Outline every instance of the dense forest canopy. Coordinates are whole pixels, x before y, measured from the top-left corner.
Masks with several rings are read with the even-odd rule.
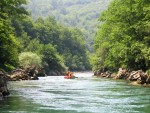
[[[150,0],[113,0],[113,1],[109,6],[107,10],[103,12],[99,19],[99,20],[103,23],[99,24],[99,29],[97,33],[94,46],[95,48],[95,54],[93,57],[93,70],[111,70],[116,71],[119,67],[124,68],[132,70],[136,70],[141,69],[145,71],[150,69]]]
[[[88,52],[86,48],[86,44],[84,40],[82,31],[77,28],[68,27],[64,27],[63,25],[58,23],[53,16],[47,16],[46,18],[40,17],[39,17],[34,20],[30,17],[28,12],[24,7],[26,3],[26,0],[15,1],[9,0],[1,0],[0,7],[1,5],[0,12],[0,65],[0,69],[3,69],[7,71],[13,70],[19,66],[21,66],[25,68],[28,66],[33,65],[41,66],[41,68],[44,68],[47,72],[52,71],[64,71],[68,69],[71,70],[85,70],[90,69],[89,59],[88,56]],[[34,59],[35,57],[35,61],[30,59]]]
[[[101,12],[107,8],[107,6],[111,0],[28,0],[28,4],[26,7],[31,13],[33,19],[37,19],[39,16],[44,18],[50,15],[55,17],[57,21],[67,26],[71,26],[79,28],[85,34],[83,34],[87,44],[90,51],[92,51],[93,44],[93,40],[96,29],[98,22],[98,18]]]
[[[150,64],[150,0],[113,0],[109,6],[107,10],[103,11],[111,0],[73,0],[75,1],[67,0],[21,0],[17,1],[7,0],[1,0],[0,5],[0,69],[3,69],[7,71],[13,70],[19,66],[25,67],[29,65],[35,65],[40,66],[46,70],[47,72],[55,70],[59,71],[72,70],[85,70],[90,69],[89,56],[89,50],[91,50],[91,46],[94,32],[98,23],[98,29],[96,33],[96,37],[94,43],[94,49],[95,53],[92,58],[91,62],[93,65],[93,70],[108,70],[115,71],[119,68],[126,68],[132,70],[136,70],[141,69],[145,71],[149,70]],[[29,62],[27,64],[23,64],[24,60]],[[99,23],[95,20],[99,17]],[[31,60],[34,56],[36,61]],[[31,12],[32,17],[29,16]],[[88,50],[86,43],[88,43]],[[31,59],[28,61],[29,56]]]
[[[6,0],[1,0],[0,5],[0,68],[6,69],[11,68],[18,64],[18,53],[19,43],[16,38],[14,34],[14,31],[12,26],[11,25],[11,19],[16,18],[20,19],[21,18],[25,15],[27,15],[27,11],[20,5],[22,4],[26,4],[26,2],[25,0],[21,0],[17,2],[16,1]]]

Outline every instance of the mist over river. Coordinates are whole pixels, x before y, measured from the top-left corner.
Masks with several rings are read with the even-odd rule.
[[[84,73],[75,73],[76,79],[66,79],[62,76],[54,76],[42,77],[36,81],[23,81],[9,82],[8,87],[9,85],[11,95],[4,100],[0,104],[0,113],[150,113],[150,88],[148,87],[131,85],[128,81],[116,80],[102,78],[92,77],[93,73],[89,72]]]

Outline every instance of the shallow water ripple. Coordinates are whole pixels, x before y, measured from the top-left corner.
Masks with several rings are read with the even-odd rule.
[[[69,79],[65,79],[61,76],[54,77],[48,76],[50,77],[41,78],[37,81],[30,81],[12,82],[10,83],[11,95],[3,101],[0,105],[0,111],[3,113],[59,113],[150,113],[150,88],[139,86],[135,86],[131,85],[127,82],[123,81],[100,78],[92,77],[92,73],[74,73],[79,78],[70,80]]]

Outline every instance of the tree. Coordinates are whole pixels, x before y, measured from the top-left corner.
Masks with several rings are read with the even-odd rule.
[[[17,65],[18,59],[18,50],[19,44],[16,39],[14,35],[13,34],[12,27],[9,26],[9,20],[7,20],[0,18],[0,68],[2,68],[8,71],[12,70],[10,69],[15,69],[13,68]]]
[[[68,69],[75,70],[82,70],[89,69],[90,65],[88,61],[87,54],[86,55],[85,41],[83,40],[83,36],[82,31],[76,28],[68,28],[61,25],[57,23],[53,17],[49,17],[42,21],[38,18],[35,22],[36,30],[38,34],[39,41],[43,44],[52,44],[57,50],[59,54],[63,56],[65,63],[66,66],[70,68]],[[74,60],[77,58],[74,56],[78,56],[78,60]],[[77,66],[75,66],[71,65],[73,64]],[[80,68],[81,66],[82,68],[82,69]],[[39,20],[41,21],[38,21]]]
[[[6,69],[4,70],[9,70],[14,69],[18,62],[18,51],[19,43],[16,39],[13,29],[11,25],[11,19],[16,16],[23,14],[27,14],[26,10],[22,7],[22,4],[24,4],[27,2],[24,0],[17,1],[7,0],[1,0],[0,5],[0,63],[1,61],[0,68]]]
[[[94,33],[96,30],[96,25],[98,22],[97,20],[100,14],[103,10],[107,8],[107,6],[111,0],[72,0],[74,1],[66,0],[30,0],[29,4],[26,6],[32,13],[32,18],[36,19],[37,18],[40,16],[42,16],[44,18],[50,16],[48,15],[52,15],[55,16],[56,20],[62,24],[66,25],[64,26],[69,26],[76,27],[80,29],[82,29],[83,32],[84,30],[84,40],[86,41],[88,49],[89,50],[92,52],[93,52],[93,43]],[[79,10],[76,10],[77,9]]]
[[[26,69],[26,68],[31,67],[40,67],[41,65],[41,61],[42,61],[40,57],[40,56],[37,55],[37,54],[30,52],[24,52],[19,55],[19,60],[20,66],[21,66]]]
[[[106,11],[103,12],[99,20],[102,22],[99,26],[100,26],[99,30],[97,33],[95,41],[95,50],[96,62],[93,61],[94,66],[94,70],[100,70],[104,68],[106,68],[110,70],[117,70],[119,67],[128,68],[132,70],[143,69],[144,71],[148,69],[149,69],[150,64],[150,60],[148,56],[149,53],[144,53],[145,50],[149,51],[150,43],[149,45],[150,33],[150,18],[149,14],[150,8],[149,9],[150,3],[150,1],[146,0],[128,0],[124,1],[120,0],[114,0]]]
[[[57,51],[51,44],[46,44],[48,45],[44,45],[42,50],[41,51],[42,59],[44,63],[45,66],[43,67],[45,67],[47,71],[58,71],[62,72],[66,70],[66,67],[63,60]]]

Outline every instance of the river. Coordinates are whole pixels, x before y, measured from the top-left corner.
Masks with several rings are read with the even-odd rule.
[[[0,113],[150,113],[150,88],[141,86],[135,86],[126,81],[119,80],[115,80],[100,78],[92,77],[92,73],[87,72],[85,73],[74,73],[79,78],[73,79],[64,79],[63,76],[54,76],[42,77],[37,81],[25,81],[11,82],[8,84],[10,89],[11,95],[4,100],[0,104]]]

